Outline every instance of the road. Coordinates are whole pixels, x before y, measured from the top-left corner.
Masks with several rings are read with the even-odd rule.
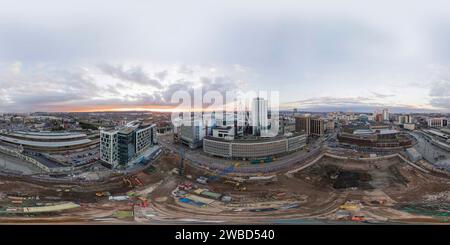
[[[252,165],[246,164],[234,169],[233,173],[244,173],[248,174],[253,173],[269,173],[274,172],[294,166],[302,163],[308,159],[319,155],[322,150],[321,146],[324,140],[319,140],[313,144],[310,151],[303,149],[285,156],[279,157],[276,161],[266,164]],[[240,161],[233,161],[233,160],[209,156],[203,153],[201,149],[192,150],[180,145],[174,145],[169,137],[160,137],[159,142],[164,148],[176,153],[179,153],[180,147],[184,147],[185,153],[185,158],[199,167],[206,168],[213,170],[223,171],[228,167]]]
[[[15,173],[19,173],[25,175],[29,175],[33,174],[40,173],[43,171],[41,170],[32,164],[17,158],[0,153],[0,170],[4,170],[8,172],[9,171]]]

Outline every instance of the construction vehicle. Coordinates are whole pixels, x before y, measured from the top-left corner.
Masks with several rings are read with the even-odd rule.
[[[356,216],[352,216],[351,219],[353,221],[365,221],[365,217],[360,215],[354,215]]]
[[[227,180],[225,180],[224,183],[232,184],[233,185],[235,190],[240,191],[245,191],[246,189],[246,187],[242,185],[243,184],[237,181]]]
[[[109,192],[105,191],[101,192],[96,192],[96,196],[98,197],[109,196],[111,195]]]
[[[143,197],[139,197],[137,198],[140,202],[138,205],[141,207],[148,207],[148,202],[147,198]]]
[[[224,183],[226,184],[230,184],[237,185],[237,186],[241,184],[240,182],[231,180],[225,180]]]
[[[133,188],[133,185],[131,181],[127,178],[123,178],[124,183],[125,183],[126,185],[127,183],[129,188]]]
[[[341,208],[339,209],[350,211],[355,211],[360,209],[360,205],[356,204],[358,203],[347,202],[339,207]]]

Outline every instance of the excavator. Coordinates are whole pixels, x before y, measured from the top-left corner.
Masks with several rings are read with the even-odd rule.
[[[129,188],[133,188],[133,184],[132,184],[131,180],[130,180],[127,178],[123,178],[124,183],[125,183],[126,185],[127,183]]]
[[[237,191],[245,191],[246,189],[246,187],[242,185],[242,183],[235,181],[229,180],[225,180],[224,183],[229,184],[230,184],[234,185],[234,189]]]

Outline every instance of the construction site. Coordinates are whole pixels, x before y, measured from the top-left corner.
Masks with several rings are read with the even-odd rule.
[[[317,222],[412,223],[447,223],[450,212],[450,177],[445,173],[410,164],[406,159],[395,155],[388,158],[370,159],[344,158],[325,151],[313,159],[300,163],[292,168],[263,174],[244,175],[239,173],[240,163],[233,163],[221,171],[201,168],[184,158],[182,154],[165,151],[160,157],[136,172],[124,174],[112,174],[107,177],[89,181],[47,180],[7,175],[0,177],[0,223],[53,223],[57,222],[72,223],[143,223],[147,224],[200,223],[301,223],[313,220]]]

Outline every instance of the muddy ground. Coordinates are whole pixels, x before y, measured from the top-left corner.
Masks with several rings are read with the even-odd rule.
[[[0,192],[5,194],[34,196],[38,195],[49,200],[72,201],[84,204],[79,209],[48,215],[59,218],[55,220],[69,220],[74,222],[82,220],[92,222],[95,218],[104,217],[110,217],[118,210],[133,210],[130,202],[111,202],[105,197],[98,197],[94,194],[99,191],[108,191],[113,195],[121,195],[137,188],[141,188],[162,182],[149,196],[151,200],[164,206],[170,211],[194,215],[198,211],[179,206],[171,196],[171,193],[178,184],[188,181],[193,183],[199,188],[206,188],[232,197],[232,201],[228,206],[239,207],[262,205],[271,205],[271,203],[299,203],[300,207],[292,210],[278,211],[269,214],[275,216],[290,214],[319,214],[332,212],[348,200],[358,200],[370,207],[377,207],[379,199],[387,202],[382,205],[402,209],[408,209],[404,205],[411,203],[418,207],[418,203],[427,203],[426,196],[450,190],[450,183],[448,179],[423,173],[411,167],[398,158],[373,162],[368,162],[348,160],[340,160],[324,157],[315,164],[290,176],[280,174],[272,181],[266,181],[244,182],[245,190],[240,190],[230,183],[225,183],[225,178],[220,178],[205,185],[195,183],[196,177],[209,175],[202,170],[192,167],[188,164],[184,164],[184,178],[171,171],[179,166],[179,159],[177,154],[164,154],[154,163],[154,167],[147,168],[143,171],[133,175],[143,182],[143,186],[130,187],[119,176],[105,183],[99,183],[86,186],[67,185],[17,181],[10,179],[0,179]],[[214,212],[226,215],[237,215],[228,209],[221,211],[216,208]],[[200,211],[204,213],[210,212],[207,208]],[[383,214],[383,210],[379,210],[379,214]],[[190,179],[185,177],[190,175]]]

